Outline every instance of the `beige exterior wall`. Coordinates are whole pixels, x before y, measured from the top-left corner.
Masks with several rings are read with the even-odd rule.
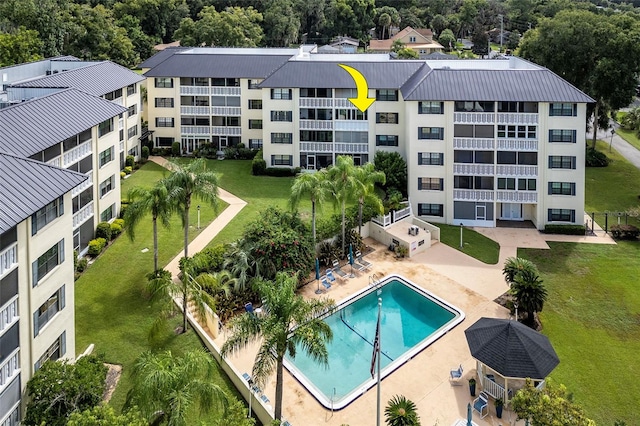
[[[97,225],[101,220],[101,215],[108,207],[113,206],[113,218],[117,218],[120,208],[121,193],[120,186],[120,182],[119,145],[118,117],[113,117],[114,123],[114,130],[100,137],[98,135],[98,128],[96,125],[92,130],[92,135],[95,143],[94,156],[93,183],[94,193],[94,224]],[[111,147],[114,147],[115,158],[111,161],[100,167],[99,159],[100,153]],[[103,196],[101,196],[101,184],[111,177],[113,177],[112,182],[112,189]]]
[[[173,78],[173,88],[160,88],[156,87],[154,78],[147,78],[147,110],[146,114],[148,115],[149,130],[153,131],[154,142],[159,137],[167,137],[172,138],[176,141],[180,141],[180,78]],[[155,108],[155,98],[174,98],[174,108]],[[156,127],[156,119],[159,117],[174,118],[174,127]]]

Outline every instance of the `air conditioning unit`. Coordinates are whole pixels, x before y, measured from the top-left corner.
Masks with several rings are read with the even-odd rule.
[[[419,227],[413,225],[409,227],[408,232],[409,235],[416,236],[419,234]]]

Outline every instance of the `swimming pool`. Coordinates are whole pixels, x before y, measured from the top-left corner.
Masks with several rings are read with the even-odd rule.
[[[376,381],[371,378],[370,371],[378,308],[378,298],[382,298],[381,331],[381,376],[384,378],[465,319],[464,312],[417,286],[407,279],[398,275],[391,275],[380,281],[378,285],[369,287],[339,303],[335,312],[324,319],[333,331],[333,340],[328,345],[329,365],[326,369],[307,356],[302,349],[298,348],[295,359],[285,358],[284,365],[293,376],[325,407],[337,410],[344,408],[374,385]]]

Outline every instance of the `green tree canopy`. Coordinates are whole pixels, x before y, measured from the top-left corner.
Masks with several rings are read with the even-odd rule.
[[[119,0],[114,6],[113,10],[116,18],[121,19],[128,15],[132,16],[138,19],[143,33],[151,37],[158,42],[168,43],[174,40],[174,33],[177,29],[182,19],[188,15],[189,11],[188,7],[184,0]]]
[[[456,39],[454,34],[451,30],[447,28],[447,29],[443,30],[438,39],[439,43],[448,51],[455,49],[456,43]]]
[[[407,194],[407,164],[400,154],[395,152],[376,151],[374,158],[375,169],[384,173],[385,175],[385,184],[380,186],[388,192],[394,190],[402,193],[405,197]]]
[[[263,15],[265,21],[263,26],[265,34],[264,39],[267,46],[274,47],[287,47],[298,40],[299,29],[300,25],[300,19],[294,8],[293,0],[270,0],[266,5]]]
[[[33,30],[28,30],[22,26],[16,30],[6,33],[0,32],[0,67],[38,60],[42,58],[41,52],[43,44],[38,36],[38,32]]]
[[[180,40],[182,45],[189,46],[198,46],[202,45],[211,46],[236,47],[255,47],[261,43],[263,36],[263,31],[260,25],[264,16],[252,7],[245,8],[237,7],[227,7],[220,13],[212,6],[207,6],[198,14],[199,18],[196,22],[187,17],[182,21],[174,37]]]
[[[107,404],[100,404],[92,408],[81,412],[77,411],[72,413],[66,426],[148,426],[148,424],[136,408],[132,409],[125,413],[117,415],[112,407]]]

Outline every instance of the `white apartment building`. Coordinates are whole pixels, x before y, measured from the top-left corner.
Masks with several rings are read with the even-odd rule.
[[[357,165],[373,160],[376,150],[397,151],[407,160],[409,181],[408,194],[414,214],[431,222],[493,227],[498,220],[513,221],[531,220],[539,230],[549,223],[583,225],[586,106],[592,99],[544,67],[513,57],[506,60],[394,60],[383,54],[317,54],[314,46],[303,46],[300,50],[276,49],[185,48],[162,52],[141,64],[147,78],[149,124],[155,135],[155,146],[169,146],[179,140],[186,155],[208,142],[219,148],[242,143],[251,148],[262,147],[268,167],[300,167],[312,170],[332,165],[337,155],[351,155]],[[377,99],[365,113],[358,111],[348,99],[357,95],[354,80],[339,64],[346,64],[360,71],[368,82],[368,96]]]

